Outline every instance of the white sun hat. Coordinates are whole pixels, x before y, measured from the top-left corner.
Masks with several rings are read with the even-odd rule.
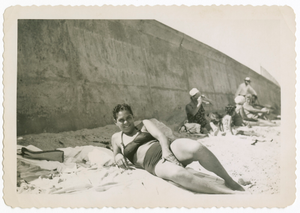
[[[199,91],[197,88],[194,88],[190,90],[189,94],[191,97],[200,92]]]
[[[245,101],[245,97],[241,96],[237,96],[235,99],[235,103],[240,105],[244,104],[246,100]]]

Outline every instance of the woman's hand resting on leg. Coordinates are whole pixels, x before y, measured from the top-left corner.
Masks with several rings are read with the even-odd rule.
[[[163,162],[168,161],[175,164],[176,165],[183,167],[183,166],[174,155],[173,153],[169,153],[168,155],[164,156],[164,155],[162,156]]]

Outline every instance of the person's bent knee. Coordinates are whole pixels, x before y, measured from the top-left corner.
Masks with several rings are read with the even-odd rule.
[[[197,159],[199,155],[202,155],[200,154],[204,151],[208,149],[201,143],[197,141],[193,142],[195,143],[188,144],[190,145],[188,146],[186,151],[188,152],[192,159]]]
[[[171,149],[174,154],[177,158],[179,160],[184,164],[182,165],[186,165],[197,159],[195,157],[205,149],[206,147],[199,142],[194,140],[188,139],[176,139],[171,145]]]
[[[207,148],[203,145],[203,144],[199,142],[195,142],[192,146],[189,147],[190,152],[194,154],[198,153]]]

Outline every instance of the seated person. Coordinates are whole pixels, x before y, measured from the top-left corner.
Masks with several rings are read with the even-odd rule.
[[[245,98],[243,96],[239,96],[235,98],[236,107],[235,109],[235,113],[232,117],[232,121],[234,126],[246,126],[251,127],[251,123],[253,125],[257,124],[256,120],[247,117],[244,110],[243,105],[245,102]]]
[[[225,109],[226,115],[223,117],[217,113],[211,113],[210,116],[211,120],[210,124],[212,128],[212,131],[210,132],[210,136],[220,136],[231,135],[235,135],[243,131],[241,131],[237,129],[238,127],[233,124],[233,118],[235,115],[236,114],[235,109],[236,107],[232,105],[229,104],[229,105],[225,107]]]
[[[257,95],[256,91],[254,90],[250,84],[251,84],[251,80],[250,77],[246,77],[244,80],[244,83],[240,84],[235,94],[235,97],[241,96],[245,97],[248,94],[252,94]]]
[[[228,135],[235,135],[237,133],[233,127],[233,123],[232,118],[235,114],[235,109],[236,107],[232,105],[229,104],[229,105],[225,107],[225,110],[226,114],[222,119],[223,126],[225,134]]]
[[[211,129],[209,133],[210,136],[224,135],[224,131],[222,121],[222,117],[219,113],[215,112],[214,113],[210,113],[210,124],[209,122]]]
[[[259,117],[260,115],[263,119],[268,120],[273,119],[277,119],[278,117],[278,115],[274,113],[275,108],[269,105],[264,105],[266,106],[257,103],[258,101],[257,97],[256,95],[252,95],[252,101],[251,105],[255,108],[257,109],[269,111],[267,114],[265,114],[259,113]]]
[[[253,95],[249,94],[247,95],[246,96],[246,101],[243,105],[244,110],[247,117],[249,118],[256,119],[260,118],[264,118],[264,115],[269,113],[269,110],[265,108],[259,109],[253,107],[252,105],[253,99],[252,101],[252,96]]]
[[[236,110],[235,112],[236,106],[229,105],[225,107],[225,109],[226,115],[223,117],[222,122],[224,127],[224,131],[226,135],[239,135],[254,136],[258,136],[255,132],[246,130],[242,130],[238,128],[240,127],[234,125],[233,120],[233,118],[236,114]],[[250,128],[251,128],[251,125],[249,124],[246,125]],[[242,123],[246,124],[245,122]]]
[[[252,101],[252,95],[248,94],[247,96],[246,94],[246,101],[243,105],[244,111],[247,118],[247,119],[251,119],[255,121],[259,122],[260,126],[261,124],[263,125],[272,126],[276,125],[276,124],[268,120],[265,120],[265,116],[267,113],[268,115],[270,111],[268,109],[264,108],[259,110],[260,109],[256,109],[251,105]]]
[[[257,103],[258,100],[257,95],[253,94],[252,95],[252,99],[251,104],[254,108],[259,109],[261,109],[265,107]]]
[[[132,110],[130,106],[126,104],[118,104],[113,111],[113,116],[115,123],[121,131],[112,135],[112,145],[115,161],[118,167],[129,169],[127,159],[137,167],[144,169],[153,175],[166,180],[172,181],[186,189],[200,193],[237,193],[245,189],[241,186],[230,177],[215,155],[199,142],[197,141],[185,138],[176,139],[171,143],[164,134],[149,120],[143,120],[141,125],[134,125],[134,118]],[[194,161],[198,161],[205,169],[214,173],[225,180],[226,188],[217,186],[190,172],[184,167]]]
[[[189,123],[197,123],[201,125],[200,133],[205,134],[210,130],[210,126],[205,117],[205,111],[201,103],[210,104],[212,103],[210,99],[206,98],[205,96],[200,94],[199,90],[195,88],[194,88],[189,92],[191,101],[190,103],[186,105],[186,111],[188,122]]]

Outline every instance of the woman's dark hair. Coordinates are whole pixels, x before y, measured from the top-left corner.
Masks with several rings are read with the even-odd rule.
[[[117,113],[119,113],[121,111],[126,111],[124,110],[128,111],[132,116],[133,114],[132,110],[130,106],[130,105],[124,103],[122,104],[118,104],[118,105],[114,107],[113,112],[113,117],[116,121],[117,117]]]
[[[252,94],[252,98],[254,102],[255,101],[257,100],[257,96],[254,94]]]
[[[229,103],[229,105],[225,107],[225,110],[226,114],[230,115],[231,116],[235,110],[236,106],[230,105]]]
[[[217,124],[221,122],[222,118],[222,116],[217,112],[212,112],[210,115],[211,121],[215,124]]]

